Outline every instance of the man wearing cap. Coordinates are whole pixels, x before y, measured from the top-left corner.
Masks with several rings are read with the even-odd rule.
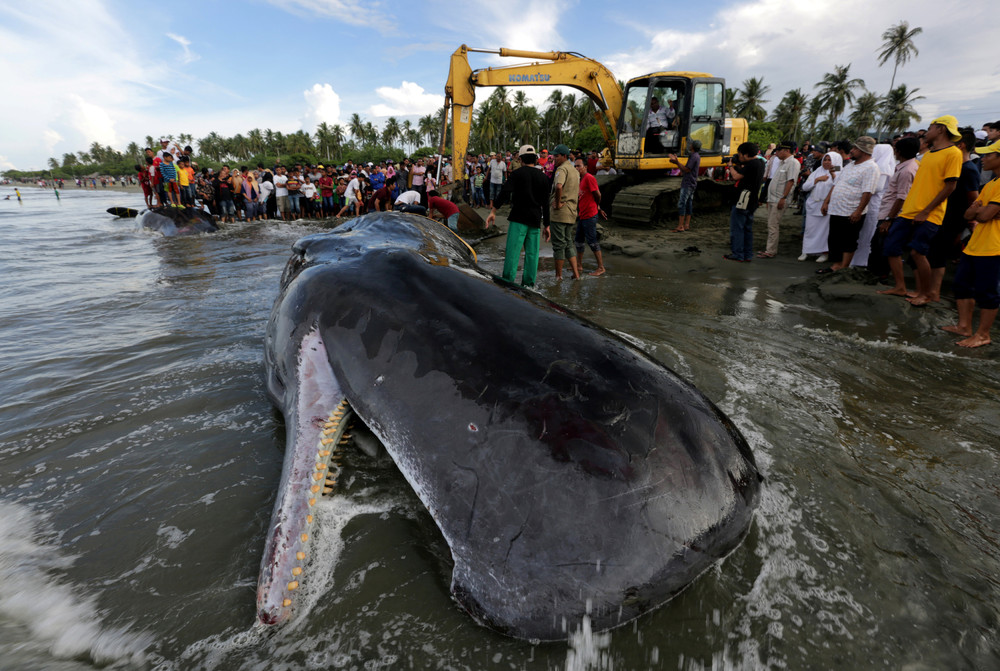
[[[817,274],[825,274],[849,267],[858,246],[858,240],[872,195],[876,192],[881,174],[879,167],[872,159],[876,143],[873,137],[862,136],[855,141],[849,152],[850,162],[845,164],[821,207],[821,214],[830,214],[830,228],[828,236],[828,253],[833,265],[817,270]]]
[[[544,229],[545,239],[549,239],[549,183],[543,172],[536,168],[537,156],[533,145],[525,144],[520,147],[518,153],[523,166],[512,173],[491,205],[491,210],[486,220],[487,228],[495,222],[497,208],[510,201],[511,205],[502,278],[514,283],[522,248],[525,258],[521,285],[532,288],[536,279],[541,234]]]
[[[957,325],[941,327],[946,331],[964,336],[956,345],[972,348],[991,344],[990,331],[1000,306],[1000,223],[1000,179],[994,179],[985,185],[979,196],[967,210],[964,216],[975,227],[961,257],[954,280],[954,287],[958,313]],[[984,167],[996,173],[1000,170],[1000,140],[988,146],[975,149],[981,155]],[[980,324],[976,331],[971,330],[974,303],[980,307]]]
[[[774,153],[778,160],[772,170],[767,193],[768,225],[768,236],[765,250],[757,254],[757,258],[772,258],[777,255],[780,221],[786,210],[791,198],[791,193],[795,186],[801,167],[797,159],[793,156],[796,146],[794,142],[788,141],[782,141]]]
[[[948,198],[956,187],[963,163],[962,153],[954,144],[961,138],[955,116],[945,115],[933,120],[924,137],[930,144],[930,150],[923,155],[912,185],[898,216],[889,228],[883,252],[886,256],[895,281],[894,287],[878,293],[906,297],[913,305],[922,306],[932,301],[931,271],[927,256],[930,244],[943,220]],[[907,294],[903,271],[902,254],[908,246],[915,265],[916,293],[911,296]]]
[[[580,176],[569,159],[570,151],[567,145],[559,144],[553,150],[555,165],[552,187],[552,201],[550,213],[552,246],[556,279],[562,279],[562,273],[565,261],[569,260],[573,278],[579,280],[580,274],[574,240],[578,208]]]

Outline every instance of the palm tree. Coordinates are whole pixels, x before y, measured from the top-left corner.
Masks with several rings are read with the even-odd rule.
[[[878,118],[878,113],[883,101],[881,97],[871,92],[867,92],[858,97],[855,107],[849,118],[850,127],[853,135],[859,135],[866,134],[874,128]]]
[[[433,145],[436,126],[433,115],[429,114],[420,118],[418,122],[417,130],[420,136],[426,139],[427,146]]]
[[[807,106],[804,124],[809,130],[809,135],[814,136],[818,131],[819,123],[819,119],[823,111],[823,101],[818,97],[813,97],[809,102]]]
[[[401,133],[400,138],[404,145],[411,145],[411,152],[414,147],[410,143],[411,134],[414,130],[412,122],[408,119],[403,121],[401,128]]]
[[[62,163],[63,167],[69,167],[77,165],[79,162],[76,155],[72,153],[64,153]]]
[[[739,97],[734,112],[738,117],[745,118],[749,121],[763,121],[766,117],[766,112],[762,105],[769,101],[763,98],[770,90],[769,86],[764,85],[763,78],[754,77],[743,81],[743,87],[738,93]]]
[[[848,105],[853,105],[855,98],[855,90],[859,88],[864,89],[864,82],[860,79],[849,79],[850,63],[846,66],[835,66],[834,72],[825,74],[822,80],[813,87],[820,88],[817,98],[821,100],[822,108],[826,110],[833,121],[839,119]]]
[[[384,144],[388,147],[393,147],[400,137],[401,133],[401,127],[396,117],[390,116],[387,120],[382,134]]]
[[[901,132],[907,129],[912,122],[919,122],[922,117],[912,108],[912,103],[924,99],[924,96],[915,96],[919,88],[909,91],[904,83],[890,91],[885,98],[883,106],[884,114],[882,123],[888,133]]]
[[[316,129],[315,136],[318,150],[324,155],[328,162],[331,158],[332,130],[328,123],[324,121],[319,124]]]
[[[129,157],[138,162],[141,157],[141,150],[137,143],[133,141],[134,142],[129,143],[126,149],[126,153]]]
[[[800,132],[802,117],[806,110],[808,98],[800,89],[793,89],[786,93],[779,104],[772,113],[772,119],[781,129],[784,135],[798,142]]]
[[[890,92],[894,87],[894,82],[898,67],[920,53],[913,43],[913,38],[922,32],[922,27],[909,28],[908,22],[903,21],[890,27],[882,34],[883,42],[879,56],[879,66],[884,65],[890,58],[894,58],[894,67],[892,79],[890,85]]]
[[[146,137],[145,135],[145,147],[149,148],[153,148],[158,143],[155,143],[154,138],[151,136],[147,135]]]
[[[726,116],[734,116],[735,114],[736,102],[739,96],[739,90],[731,88],[725,88],[725,98],[726,102],[725,107],[725,112]]]
[[[58,159],[54,158],[55,157],[50,157],[47,162],[50,170],[54,170],[60,167]]]
[[[351,135],[356,141],[363,141],[365,130],[365,125],[358,113],[353,113],[348,123],[348,128]]]

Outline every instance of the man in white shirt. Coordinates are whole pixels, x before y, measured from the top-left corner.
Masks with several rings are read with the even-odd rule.
[[[778,248],[780,222],[787,208],[787,204],[791,199],[791,193],[797,181],[801,166],[793,154],[796,148],[794,143],[790,141],[783,141],[776,150],[771,160],[776,160],[771,169],[771,175],[767,193],[768,225],[768,233],[766,249],[757,254],[758,258],[772,258],[776,256]]]
[[[408,190],[400,194],[395,201],[394,206],[395,211],[421,214],[425,214],[427,210],[421,204],[421,200],[420,193],[414,190]]]
[[[345,211],[353,210],[354,214],[358,213],[358,206],[360,186],[360,181],[356,172],[351,172],[351,181],[349,181],[345,191],[345,196],[346,202],[340,211],[336,216],[341,217]]]
[[[283,220],[287,220],[290,212],[290,205],[288,197],[288,190],[286,186],[288,179],[285,166],[279,166],[273,179],[274,183],[277,211]]]
[[[852,161],[843,167],[821,208],[822,215],[830,214],[830,229],[828,242],[831,267],[818,269],[817,274],[825,274],[849,267],[858,245],[858,238],[865,219],[867,208],[873,194],[877,189],[881,170],[872,158],[876,141],[868,136],[862,136],[855,141],[849,153]]]
[[[489,202],[491,209],[493,206],[493,202],[498,196],[503,185],[506,169],[506,165],[497,153],[492,153],[488,164],[488,168],[490,175],[490,187]]]

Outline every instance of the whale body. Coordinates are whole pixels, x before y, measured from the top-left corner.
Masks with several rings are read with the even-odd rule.
[[[479,623],[507,635],[532,640],[563,640],[587,619],[596,631],[618,626],[662,604],[734,549],[749,532],[762,481],[749,446],[734,424],[692,385],[622,338],[531,291],[503,281],[476,266],[472,250],[444,226],[420,216],[378,212],[355,219],[330,232],[305,237],[295,242],[266,331],[265,360],[268,395],[285,417],[287,444],[283,470],[262,560],[257,603],[260,622],[277,623],[289,618],[299,581],[308,579],[309,512],[323,472],[324,434],[338,431],[339,412],[347,406],[378,437],[441,531],[454,561],[450,590],[456,602]]]

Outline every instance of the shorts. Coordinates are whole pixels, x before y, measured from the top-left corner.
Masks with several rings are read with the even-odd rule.
[[[997,286],[1000,282],[1000,256],[974,256],[963,253],[960,258],[953,282],[955,299],[965,299],[974,298],[980,309],[989,310],[1000,308],[1000,291]]]
[[[574,223],[550,222],[550,227],[553,256],[554,260],[564,260],[576,257],[575,246],[573,240],[576,224]]]
[[[683,187],[680,190],[678,204],[678,213],[680,216],[693,215],[693,199],[695,188]]]
[[[842,254],[855,252],[858,247],[858,241],[864,221],[864,216],[856,222],[852,222],[849,216],[835,215],[830,215],[828,239],[828,251],[833,260],[839,262]]]
[[[960,249],[958,241],[963,232],[969,227],[964,218],[945,220],[939,228],[930,243],[930,248],[927,256],[931,269],[946,267],[948,261],[956,258]]]
[[[235,217],[236,211],[234,202],[231,200],[220,200],[218,204],[219,209],[221,216],[228,216]]]
[[[456,232],[458,231],[458,221],[460,213],[456,212],[456,213],[452,215],[447,218],[446,223],[450,229]]]
[[[927,255],[930,247],[930,242],[938,232],[939,226],[928,221],[918,224],[912,220],[901,217],[897,217],[892,223],[884,244],[883,254],[888,257],[901,257],[905,249],[910,249],[922,255]]]
[[[277,210],[283,214],[288,214],[290,211],[290,207],[289,203],[288,196],[277,196],[276,199]]]
[[[579,220],[576,225],[575,240],[575,244],[578,254],[582,254],[585,241],[593,252],[600,251],[600,245],[598,241],[596,226],[597,216]]]

